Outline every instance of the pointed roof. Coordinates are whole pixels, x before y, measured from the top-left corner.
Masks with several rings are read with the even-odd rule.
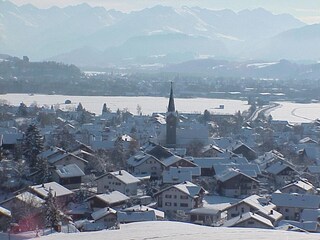
[[[168,108],[168,112],[175,112],[175,107],[173,93],[173,82],[171,82],[171,88],[169,101]]]

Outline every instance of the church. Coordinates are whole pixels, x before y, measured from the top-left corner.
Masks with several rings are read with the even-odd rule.
[[[171,81],[171,86],[168,106],[165,118],[166,119],[165,124],[162,125],[160,133],[157,137],[158,143],[169,148],[179,148],[188,146],[191,142],[197,141],[202,142],[205,146],[209,141],[209,129],[207,124],[200,123],[194,118],[194,114],[183,114],[183,117],[176,112],[174,97],[173,87],[173,83]]]

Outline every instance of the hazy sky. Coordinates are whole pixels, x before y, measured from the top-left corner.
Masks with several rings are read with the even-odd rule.
[[[58,6],[63,7],[69,5],[76,5],[85,2],[92,6],[102,6],[108,9],[115,9],[127,12],[134,10],[138,10],[147,7],[151,7],[158,4],[176,7],[183,6],[196,6],[214,9],[222,9],[227,8],[236,11],[248,8],[250,9],[262,7],[275,13],[288,13],[307,23],[320,23],[320,0],[161,0],[91,0],[87,1],[77,0],[10,0],[19,6],[28,3],[30,3],[40,8],[47,8],[53,6]]]

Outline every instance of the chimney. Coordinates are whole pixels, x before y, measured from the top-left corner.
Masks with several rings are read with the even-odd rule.
[[[120,169],[119,171],[119,175],[122,175],[122,173]]]
[[[273,210],[270,210],[270,215],[273,215]]]

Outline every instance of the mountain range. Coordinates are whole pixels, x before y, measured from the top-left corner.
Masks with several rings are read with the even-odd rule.
[[[87,4],[83,4],[63,8],[53,7],[46,9],[40,9],[30,5],[17,6],[9,1],[0,0],[0,53],[18,56],[28,55],[31,60],[52,60],[84,66],[97,66],[101,67],[125,65],[136,66],[145,66],[174,64],[199,58],[232,59],[242,60],[259,59],[277,61],[284,58],[294,60],[319,60],[320,50],[318,43],[320,39],[320,24],[308,25],[288,14],[276,15],[261,8],[236,12],[229,10],[213,10],[196,7],[188,7],[174,8],[159,5],[151,8],[125,13],[100,7],[92,7]]]

